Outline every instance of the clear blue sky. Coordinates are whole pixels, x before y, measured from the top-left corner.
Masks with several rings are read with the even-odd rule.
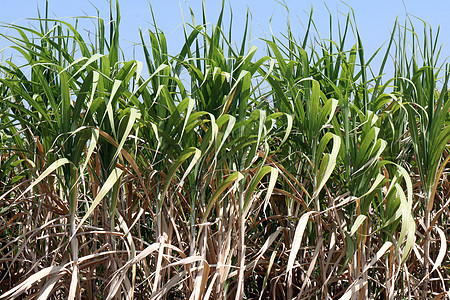
[[[403,24],[405,19],[406,12],[427,22],[435,29],[441,25],[441,42],[445,44],[441,57],[449,57],[450,20],[449,16],[450,6],[450,1],[396,0],[349,0],[344,2],[333,0],[318,1],[302,0],[284,0],[290,10],[291,22],[296,34],[303,35],[304,30],[301,22],[306,22],[312,5],[314,10],[314,19],[324,37],[327,37],[329,17],[327,6],[336,21],[339,16],[342,22],[346,14],[350,12],[349,6],[353,8],[366,52],[372,52],[388,40],[390,31],[396,18]],[[171,53],[177,53],[183,43],[183,34],[181,12],[182,8],[186,20],[190,22],[189,6],[195,12],[197,19],[201,21],[201,0],[187,0],[183,1],[175,0],[120,0],[121,22],[121,45],[125,52],[128,59],[132,59],[133,42],[139,42],[138,28],[147,29],[152,25],[149,3],[153,6],[158,26],[166,35]],[[233,16],[234,32],[236,40],[240,40],[240,32],[243,28],[246,12],[248,7],[252,15],[252,36],[256,45],[262,45],[255,39],[261,37],[270,32],[268,20],[272,17],[272,26],[275,34],[283,32],[286,24],[286,10],[276,0],[226,0],[227,14],[228,18],[229,6],[233,8]],[[94,4],[101,12],[101,16],[108,20],[109,5],[107,0],[49,0],[51,17],[65,18],[75,16],[96,15]],[[45,8],[45,0],[0,0],[0,22],[13,23],[26,26],[29,21],[25,18],[32,18],[37,16],[37,7],[43,12]],[[206,0],[208,22],[214,23],[220,9],[221,0]],[[422,32],[421,22],[415,21],[417,31]],[[6,46],[4,38],[0,38],[0,50]],[[0,28],[0,33],[7,34],[12,32],[8,29]],[[81,26],[92,29],[92,25],[87,21]]]

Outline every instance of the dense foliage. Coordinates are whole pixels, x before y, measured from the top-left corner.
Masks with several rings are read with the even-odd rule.
[[[426,24],[420,38],[410,20],[402,27],[396,23],[387,44],[368,57],[351,13],[337,29],[338,37],[331,35],[325,39],[315,34],[315,24],[311,14],[302,38],[294,37],[289,22],[284,37],[265,40],[266,50],[256,48],[248,41],[248,19],[240,42],[231,39],[231,28],[223,28],[223,8],[214,26],[206,22],[205,14],[200,25],[185,25],[185,45],[176,55],[169,55],[165,35],[157,27],[140,33],[145,62],[125,59],[119,45],[120,11],[112,6],[109,24],[96,17],[95,35],[85,39],[73,23],[43,18],[34,21],[37,28],[8,24],[17,34],[1,35],[13,44],[14,57],[0,64],[0,300],[14,297],[66,299],[82,298],[255,299],[365,299],[442,298],[450,288],[450,275],[448,251],[450,187],[449,181],[450,99],[447,85],[450,74],[448,66],[439,64],[438,36]],[[395,76],[386,79],[385,66],[391,65]],[[382,63],[374,66],[374,56]],[[26,64],[16,63],[19,56]]]

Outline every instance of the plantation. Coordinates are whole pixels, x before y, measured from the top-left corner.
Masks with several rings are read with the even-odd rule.
[[[0,299],[435,299],[450,297],[450,261],[448,253],[450,186],[450,133],[449,66],[441,61],[439,34],[423,22],[417,30],[414,20],[394,25],[387,44],[374,53],[366,53],[351,10],[336,28],[330,14],[330,37],[319,37],[312,12],[301,36],[295,36],[288,21],[285,33],[260,39],[265,48],[253,47],[250,37],[250,19],[233,22],[245,30],[239,40],[232,37],[223,9],[211,25],[204,16],[184,25],[185,45],[175,54],[169,53],[165,34],[157,26],[140,31],[144,62],[125,57],[119,43],[120,12],[118,3],[111,7],[111,19],[91,18],[96,24],[87,38],[74,20],[47,19],[47,14],[31,21],[35,26],[6,25],[11,29],[0,37],[9,41],[13,56],[0,63]],[[392,67],[393,77],[384,75]]]

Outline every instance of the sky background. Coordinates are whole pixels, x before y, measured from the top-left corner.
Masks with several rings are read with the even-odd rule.
[[[390,33],[397,17],[401,25],[405,23],[406,14],[413,18],[417,32],[423,32],[423,26],[419,19],[425,20],[435,31],[441,25],[440,42],[444,44],[441,56],[443,58],[450,56],[450,44],[448,40],[450,36],[450,1],[396,0],[352,0],[344,1],[328,0],[322,1],[284,0],[290,11],[292,28],[297,36],[303,36],[305,30],[303,26],[307,21],[312,6],[314,19],[322,36],[328,39],[329,17],[329,9],[334,19],[334,28],[337,28],[337,19],[343,23],[347,14],[353,9],[366,53],[370,54],[389,40]],[[191,22],[189,6],[194,12],[199,23],[201,19],[201,0],[187,0],[183,1],[175,0],[120,0],[121,22],[121,46],[125,53],[127,59],[133,59],[133,49],[136,49],[136,58],[142,60],[141,50],[135,45],[140,41],[138,28],[145,30],[152,27],[152,22],[149,2],[152,5],[158,27],[165,33],[170,53],[178,53],[184,42],[182,23],[182,13],[186,21]],[[270,33],[269,20],[271,19],[272,29],[276,36],[285,31],[287,16],[286,9],[278,2],[274,0],[226,0],[225,20],[229,19],[230,5],[233,11],[233,36],[234,41],[240,41],[247,10],[251,11],[252,43],[259,47],[259,56],[265,55],[262,44],[257,38],[269,37]],[[107,0],[49,0],[50,17],[67,18],[69,22],[73,16],[94,16],[97,12],[93,5],[100,10],[102,16],[106,21],[109,17],[109,4]],[[37,8],[43,13],[45,9],[45,0],[0,0],[0,22],[28,26],[30,21],[25,19],[37,17]],[[208,22],[215,23],[219,12],[222,0],[206,0]],[[82,28],[93,30],[93,22],[86,20],[80,24]],[[11,29],[1,27],[0,34],[14,34]],[[3,37],[0,37],[0,49],[4,49],[8,45]]]

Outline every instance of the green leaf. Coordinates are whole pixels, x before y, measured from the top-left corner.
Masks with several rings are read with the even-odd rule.
[[[73,234],[74,236],[76,233],[91,214],[100,203],[101,201],[119,180],[123,172],[120,168],[115,168],[108,177],[95,198],[87,211],[83,217],[80,221],[76,229]]]

